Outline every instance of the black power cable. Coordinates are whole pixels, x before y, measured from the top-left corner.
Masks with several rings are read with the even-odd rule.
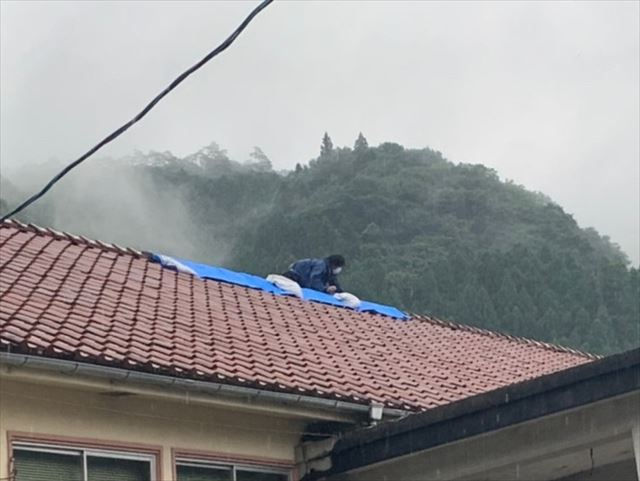
[[[47,193],[55,184],[77,166],[104,146],[117,138],[145,116],[152,108],[190,75],[199,69],[216,56],[228,48],[237,38],[253,19],[256,16],[274,0],[265,0],[252,11],[230,36],[217,47],[198,62],[178,76],[173,82],[154,98],[133,118],[110,134],[79,158],[68,165],[48,182],[43,189],[29,198],[10,212],[2,216],[0,223],[1,223],[13,216],[27,207]]]

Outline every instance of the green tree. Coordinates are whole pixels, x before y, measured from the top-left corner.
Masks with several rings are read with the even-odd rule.
[[[497,306],[497,311],[500,318],[504,319],[512,314],[513,310],[517,305],[518,292],[517,291],[516,286],[510,273],[507,271],[504,276],[499,290],[496,295],[495,305]]]
[[[334,151],[333,143],[330,137],[327,132],[325,132],[322,141],[320,152],[320,156],[323,157],[327,157],[331,155]]]
[[[598,309],[596,316],[591,322],[587,334],[582,342],[585,347],[592,352],[599,353],[604,353],[617,350],[617,343],[614,334],[610,329],[611,321],[609,314],[605,306],[601,305]]]
[[[497,321],[497,315],[491,299],[485,288],[473,281],[466,285],[462,291],[459,303],[460,309],[459,319],[466,323],[489,329],[494,329],[498,328]]]
[[[539,340],[551,342],[558,341],[560,338],[559,331],[560,333],[559,325],[561,321],[560,315],[557,312],[553,307],[549,307],[538,321],[540,334],[538,337]]]
[[[264,171],[268,171],[272,170],[272,164],[268,156],[264,153],[260,147],[255,146],[250,156],[249,165],[255,170]]]
[[[353,150],[357,153],[362,153],[367,151],[369,146],[367,141],[363,134],[360,132],[354,144],[354,148]]]
[[[145,250],[162,252],[262,275],[283,271],[292,260],[340,252],[347,256],[348,266],[343,275],[343,287],[362,298],[397,305],[407,310],[603,353],[640,346],[640,276],[616,246],[592,229],[584,230],[550,198],[509,182],[502,182],[496,172],[480,165],[454,164],[432,149],[408,149],[390,142],[358,152],[366,143],[357,141],[353,148],[335,148],[326,133],[319,157],[286,176],[272,171],[263,152],[256,148],[247,162],[237,162],[215,143],[181,159],[168,152],[136,154],[120,162],[105,163],[98,183],[79,174],[68,179],[65,189],[51,191],[47,203],[37,203],[19,215],[19,219]],[[25,196],[11,194],[2,177],[2,199],[10,206]],[[123,199],[135,199],[135,208],[123,208]],[[178,224],[175,229],[165,229],[169,216]],[[144,220],[145,229],[130,229]],[[117,224],[106,220],[121,217]]]

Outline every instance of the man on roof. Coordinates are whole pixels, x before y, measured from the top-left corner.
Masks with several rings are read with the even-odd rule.
[[[342,270],[345,265],[345,258],[341,255],[331,255],[322,259],[304,259],[294,262],[283,276],[295,281],[302,287],[312,289],[329,294],[339,293],[343,292],[337,280],[337,276]]]

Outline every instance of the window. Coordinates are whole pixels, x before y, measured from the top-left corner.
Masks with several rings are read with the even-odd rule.
[[[176,466],[177,470],[177,481],[289,481],[290,479],[287,470],[252,467],[244,465],[227,465],[221,464],[205,463],[198,461],[179,461]]]
[[[36,444],[16,443],[13,447],[13,456],[16,481],[151,481],[155,460],[154,456],[102,450],[66,448]]]

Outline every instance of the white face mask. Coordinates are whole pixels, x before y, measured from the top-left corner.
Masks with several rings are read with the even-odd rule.
[[[342,271],[342,267],[338,267],[333,269],[333,274],[336,275],[340,274]]]

